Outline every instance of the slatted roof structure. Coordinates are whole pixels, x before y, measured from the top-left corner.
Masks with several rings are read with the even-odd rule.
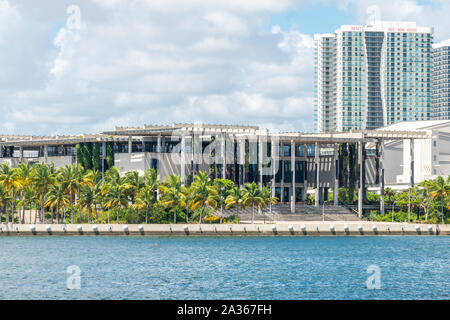
[[[54,145],[75,144],[85,142],[103,142],[126,141],[131,137],[139,137],[178,134],[193,134],[197,133],[214,135],[214,133],[231,134],[239,137],[251,138],[266,137],[278,138],[280,140],[293,140],[299,143],[313,143],[317,142],[321,144],[367,142],[374,142],[378,139],[392,140],[415,139],[428,139],[432,138],[429,131],[395,130],[364,130],[336,133],[318,133],[284,132],[278,133],[270,132],[265,129],[261,129],[257,126],[233,125],[175,123],[171,125],[145,125],[142,127],[117,127],[112,131],[106,131],[99,134],[66,135],[48,136],[4,135],[0,135],[0,146],[25,146]]]
[[[0,146],[22,146],[27,147],[47,145],[67,145],[80,143],[87,142],[103,142],[124,141],[128,140],[124,137],[116,136],[111,136],[100,134],[82,134],[84,135],[56,136],[46,136],[42,137],[32,136],[14,136],[6,138],[1,138],[0,142]]]
[[[142,127],[116,127],[114,131],[106,131],[101,133],[107,135],[132,136],[156,136],[161,134],[190,132],[217,133],[219,132],[224,133],[254,133],[259,130],[259,126],[233,125],[211,124],[201,124],[175,123],[172,125],[145,125]]]

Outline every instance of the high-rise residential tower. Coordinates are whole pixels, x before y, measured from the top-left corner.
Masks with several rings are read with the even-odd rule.
[[[316,95],[315,99],[316,127],[317,132],[336,132],[353,130],[372,129],[403,121],[430,119],[431,105],[431,74],[433,29],[428,27],[417,27],[415,22],[398,22],[376,21],[366,26],[344,25],[332,34],[315,35],[315,83]]]
[[[438,120],[450,120],[450,40],[446,40],[433,46],[433,60],[432,83],[432,118]]]

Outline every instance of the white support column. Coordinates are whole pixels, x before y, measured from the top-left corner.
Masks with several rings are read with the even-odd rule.
[[[272,174],[272,178],[271,185],[272,183],[272,188],[271,193],[272,191],[272,197],[275,197],[275,176],[277,172],[277,168],[279,170],[277,163],[278,160],[276,154],[276,147],[273,140],[272,142],[271,140],[271,164]]]
[[[414,180],[414,139],[410,139],[410,187],[413,188],[415,183],[414,182],[415,178]]]
[[[180,177],[182,185],[184,185],[186,181],[185,172],[186,167],[185,169],[186,147],[186,140],[184,132],[181,137],[180,164]]]
[[[44,161],[46,165],[48,162],[48,145],[44,145]]]
[[[239,179],[240,187],[244,187],[243,186],[245,183],[245,141],[246,141],[245,137],[240,137],[238,146],[239,148]]]
[[[128,153],[131,154],[132,152],[132,138],[130,135],[128,138]]]
[[[317,141],[315,144],[315,160],[316,176],[316,180],[315,199],[315,206],[317,207],[319,206],[320,196],[320,169],[319,150],[319,146]]]
[[[411,216],[411,190],[414,186],[414,139],[410,139],[410,189],[409,193],[408,210],[408,222],[412,221],[411,220],[410,218]]]
[[[157,137],[157,163],[158,179],[160,179],[160,170],[161,152],[161,137],[160,133]]]
[[[263,184],[263,173],[262,175],[263,167],[263,142],[261,136],[258,136],[258,161],[259,181],[259,186],[260,190],[262,190]]]
[[[363,202],[363,188],[364,184],[363,177],[363,167],[362,169],[363,164],[362,141],[358,141],[358,149],[359,177],[358,199],[358,215],[360,219],[362,217],[363,209],[362,210]]]
[[[291,203],[291,213],[295,213],[296,192],[295,183],[295,142],[292,138],[291,141],[291,162],[292,180],[292,184]]]
[[[384,158],[384,140],[382,137],[380,140],[380,147],[379,164],[380,176],[379,176],[380,196],[380,214],[383,215],[385,214],[385,203],[384,199],[385,191],[385,185]]]
[[[193,181],[192,181],[194,176],[195,170],[195,161],[196,161],[194,153],[195,149],[195,133],[192,133],[191,136],[191,179],[190,177],[191,181],[190,180],[191,184]]]
[[[308,181],[308,161],[307,146],[306,144],[303,146],[304,150],[304,159],[305,163],[304,174],[305,177],[304,182],[303,197],[303,201],[307,201]]]
[[[286,174],[285,169],[285,161],[283,158],[281,162],[280,160],[280,165],[281,163],[279,170],[281,170],[280,189],[280,202],[286,202],[286,200],[284,196],[284,189],[285,187],[284,182],[284,178]],[[282,142],[280,142],[280,152],[281,156],[279,157],[284,157],[284,143]]]
[[[20,146],[19,149],[20,154],[20,158],[19,158],[21,165],[23,162],[23,146]]]
[[[339,205],[338,196],[339,178],[338,174],[339,170],[339,150],[338,145],[336,142],[334,145],[334,164],[335,168],[334,173],[334,190],[333,195],[334,205],[337,206]]]
[[[104,178],[105,167],[106,155],[106,143],[104,140],[102,143],[102,167],[101,165],[102,169],[102,181]]]
[[[222,169],[221,176],[222,174],[222,179],[226,179],[226,138],[224,133],[222,131],[221,138],[221,155],[222,165]]]

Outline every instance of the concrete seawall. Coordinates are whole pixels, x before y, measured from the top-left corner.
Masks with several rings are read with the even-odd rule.
[[[89,224],[74,225],[54,224],[45,225],[41,224],[32,225],[28,224],[20,225],[9,225],[1,224],[0,236],[33,236],[90,235],[140,235],[144,236],[159,235],[197,236],[201,235],[212,236],[220,235],[225,236],[266,236],[270,235],[291,236],[357,236],[366,235],[370,236],[379,235],[450,235],[450,225],[415,224],[405,223],[365,222],[320,222],[307,221],[300,223],[252,224],[171,224],[145,224],[141,225],[133,224],[126,225],[122,224],[101,224],[97,225]]]

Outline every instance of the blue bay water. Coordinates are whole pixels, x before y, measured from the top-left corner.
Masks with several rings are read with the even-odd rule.
[[[0,237],[0,299],[450,299],[449,251],[450,237],[407,237],[222,237],[60,237]],[[381,272],[381,290],[371,290],[366,287],[366,280],[371,274],[366,270],[369,265],[378,265]],[[81,271],[81,288],[77,290],[68,290],[66,282],[69,275],[66,271],[70,265],[77,265]]]

